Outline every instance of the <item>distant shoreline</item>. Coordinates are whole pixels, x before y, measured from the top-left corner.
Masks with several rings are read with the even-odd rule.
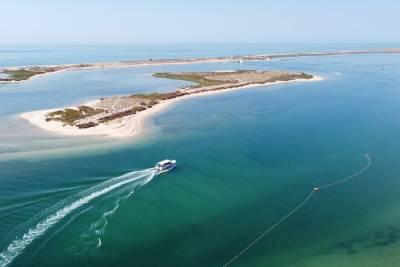
[[[285,81],[276,81],[262,84],[258,83],[212,91],[207,91],[196,93],[162,101],[153,107],[137,113],[133,115],[127,116],[119,120],[101,124],[96,127],[84,129],[79,129],[76,127],[70,125],[66,125],[58,121],[46,121],[46,114],[58,110],[54,109],[33,111],[20,114],[20,117],[26,120],[37,127],[56,134],[72,136],[102,136],[118,138],[138,136],[142,133],[144,121],[150,118],[156,114],[170,107],[177,102],[186,99],[194,97],[225,93],[242,89],[256,87],[278,84],[282,84],[298,82],[304,82],[321,81],[322,77],[314,76],[310,79],[297,79]],[[84,105],[93,106],[101,100],[96,100],[87,103]]]
[[[247,61],[266,61],[281,58],[306,57],[317,56],[351,55],[364,54],[379,54],[400,53],[400,48],[386,48],[384,49],[352,50],[344,51],[320,52],[290,53],[276,54],[232,56],[201,58],[168,59],[156,59],[123,61],[96,63],[78,64],[43,65],[35,66],[0,67],[0,73],[8,74],[10,76],[6,78],[0,78],[0,83],[11,83],[27,81],[33,78],[51,74],[63,71],[72,70],[97,69],[108,68],[140,67],[145,66],[171,65],[186,64],[219,63],[230,62],[239,63]]]

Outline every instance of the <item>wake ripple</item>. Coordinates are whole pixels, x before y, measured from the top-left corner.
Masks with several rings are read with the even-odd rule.
[[[127,194],[118,198],[114,203],[114,207],[104,212],[99,220],[95,222],[90,225],[89,229],[80,236],[82,242],[84,246],[83,250],[75,254],[78,255],[85,253],[90,247],[100,248],[102,244],[101,237],[105,234],[108,223],[108,218],[114,214],[118,209],[123,201],[127,199],[133,194],[135,190],[131,189]]]
[[[147,170],[131,172],[118,177],[113,178],[83,191],[72,197],[65,199],[37,216],[45,219],[39,221],[34,227],[29,227],[34,222],[38,220],[38,218],[34,217],[26,223],[27,227],[22,227],[23,229],[30,228],[23,235],[17,234],[15,239],[11,242],[5,250],[0,253],[0,267],[6,267],[17,257],[35,240],[45,234],[48,229],[52,227],[74,211],[96,198],[127,184],[134,183],[139,186],[143,186],[152,180],[155,175],[155,171],[151,169],[145,169]]]

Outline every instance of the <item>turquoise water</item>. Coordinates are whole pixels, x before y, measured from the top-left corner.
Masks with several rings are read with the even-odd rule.
[[[268,227],[302,201],[313,186],[342,178],[362,168],[365,164],[364,153],[370,153],[373,163],[366,173],[347,183],[317,194],[307,205],[240,258],[231,266],[361,266],[397,266],[400,262],[398,254],[400,235],[400,202],[397,155],[399,150],[400,119],[400,55],[362,55],[284,59],[265,62],[250,62],[242,64],[210,64],[64,72],[17,84],[0,85],[0,148],[0,237],[0,254],[13,242],[20,240],[40,223],[63,210],[62,217],[38,236],[12,261],[11,266],[221,266]],[[101,96],[153,90],[172,90],[182,82],[151,78],[153,71],[221,70],[238,69],[284,69],[313,73],[325,77],[322,82],[269,86],[191,99],[179,103],[150,122],[146,137],[135,140],[113,140],[102,138],[66,138],[45,133],[19,120],[15,114],[34,109],[57,107],[88,100]],[[165,158],[177,158],[178,166],[173,172],[154,177],[145,171],[143,178],[136,172],[149,168],[157,161]],[[133,181],[107,192],[103,190],[122,180],[107,180],[126,174],[122,179]],[[88,203],[71,207],[75,202],[93,196]],[[105,192],[95,197],[95,192]]]

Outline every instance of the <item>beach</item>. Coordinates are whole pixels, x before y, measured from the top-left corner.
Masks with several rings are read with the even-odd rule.
[[[144,122],[160,112],[164,111],[178,102],[190,98],[217,94],[228,93],[233,91],[247,89],[249,88],[291,83],[298,82],[310,82],[321,81],[323,77],[315,76],[310,79],[299,79],[287,81],[278,81],[269,83],[261,84],[256,83],[243,86],[219,90],[202,92],[196,93],[162,101],[158,104],[150,108],[133,115],[126,116],[110,123],[103,123],[95,127],[84,129],[80,129],[70,125],[66,125],[58,121],[46,121],[46,114],[56,111],[58,109],[52,109],[24,112],[19,116],[32,124],[42,129],[56,134],[74,136],[104,136],[116,138],[120,138],[138,136],[142,133]],[[100,100],[96,100],[83,104],[86,106],[93,106]]]
[[[0,68],[0,73],[11,73],[10,77],[4,78],[0,78],[0,83],[11,83],[27,81],[33,78],[70,70],[92,69],[115,68],[138,67],[172,65],[193,64],[220,63],[232,62],[240,64],[246,61],[268,61],[274,59],[305,57],[313,57],[347,55],[383,54],[396,54],[400,53],[400,48],[385,48],[381,49],[351,50],[320,52],[285,53],[281,54],[277,53],[271,54],[245,55],[226,56],[202,58],[181,58],[163,59],[133,60],[109,62],[88,63],[78,64],[69,64],[49,65],[29,66],[7,67]],[[21,72],[25,72],[22,77],[16,77]]]

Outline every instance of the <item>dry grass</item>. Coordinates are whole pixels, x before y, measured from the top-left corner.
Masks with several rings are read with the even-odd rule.
[[[105,111],[101,109],[97,109],[87,106],[78,106],[77,109],[73,109],[69,108],[52,112],[48,114],[47,113],[46,120],[49,121],[53,120],[56,121],[60,121],[66,124],[73,125],[74,125],[76,121],[93,116],[94,115],[104,112]]]

